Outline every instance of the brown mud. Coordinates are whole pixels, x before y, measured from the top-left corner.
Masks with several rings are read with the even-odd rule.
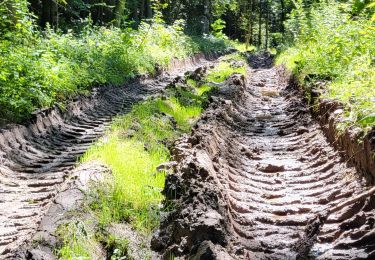
[[[173,61],[168,71],[160,71],[160,75],[153,77],[140,76],[121,87],[107,86],[95,89],[91,95],[79,97],[67,105],[65,111],[57,107],[37,112],[32,120],[26,125],[10,125],[0,128],[0,259],[23,259],[28,255],[20,255],[19,249],[30,244],[32,236],[37,232],[44,232],[40,227],[43,217],[47,215],[46,221],[52,220],[54,216],[47,217],[54,209],[58,210],[56,214],[71,208],[75,203],[81,199],[82,193],[76,192],[78,196],[74,196],[76,189],[72,187],[67,190],[62,188],[71,182],[70,177],[75,174],[73,170],[79,156],[83,154],[91,144],[104,134],[114,116],[129,112],[133,104],[153,95],[160,93],[164,88],[178,76],[189,70],[193,70],[216,59],[217,55],[197,55],[184,61]],[[62,203],[55,203],[60,199]]]
[[[251,68],[246,79],[238,75],[232,76],[212,98],[212,102],[195,127],[191,136],[185,136],[176,142],[172,152],[176,162],[175,173],[168,176],[164,192],[167,198],[166,205],[174,209],[162,221],[160,229],[152,241],[152,248],[160,252],[167,259],[172,255],[183,258],[196,259],[375,259],[375,197],[365,179],[372,173],[363,168],[361,173],[347,161],[329,142],[325,136],[326,130],[312,116],[304,101],[301,91],[293,85],[281,70],[270,65],[269,58],[252,56],[249,63]]]

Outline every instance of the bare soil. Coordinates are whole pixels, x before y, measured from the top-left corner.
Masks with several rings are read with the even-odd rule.
[[[159,230],[152,240],[152,249],[159,251],[166,260],[172,255],[183,258],[196,259],[375,259],[375,196],[363,177],[372,173],[360,172],[348,164],[342,155],[327,140],[320,125],[312,116],[303,99],[302,93],[286,79],[279,69],[270,66],[269,57],[251,56],[250,64],[254,69],[250,69],[247,78],[234,74],[212,98],[212,102],[196,126],[191,136],[185,136],[176,142],[172,152],[176,163],[175,173],[168,176],[164,192],[167,198],[166,205],[174,209],[163,221]]]

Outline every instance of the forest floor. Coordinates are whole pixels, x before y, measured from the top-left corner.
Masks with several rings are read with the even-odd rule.
[[[135,244],[150,243],[153,249],[168,257],[194,257],[198,259],[286,259],[314,257],[322,259],[349,259],[370,258],[375,256],[374,234],[375,216],[375,195],[361,196],[370,189],[355,168],[350,166],[325,138],[323,129],[311,115],[299,90],[289,84],[278,68],[272,66],[272,59],[267,56],[250,56],[246,75],[234,74],[216,86],[210,97],[210,104],[195,126],[191,135],[186,134],[175,142],[171,150],[174,174],[168,175],[164,193],[172,210],[162,221],[160,231],[149,241],[137,237],[132,230],[124,228],[120,236],[135,237]],[[0,132],[0,156],[2,163],[0,170],[0,237],[0,258],[43,258],[43,244],[50,241],[37,241],[36,232],[44,240],[57,239],[52,236],[61,220],[59,216],[79,207],[90,180],[99,181],[107,171],[106,166],[99,164],[84,164],[74,170],[77,156],[81,155],[106,131],[114,115],[129,112],[132,105],[148,96],[156,95],[187,71],[212,64],[201,59],[197,62],[182,64],[172,72],[155,79],[136,79],[123,88],[98,89],[95,95],[81,98],[67,107],[67,112],[53,109],[37,115],[34,124],[27,126],[10,126]],[[21,246],[29,245],[32,239],[37,245],[31,250],[19,250]],[[238,66],[235,61],[231,66]]]

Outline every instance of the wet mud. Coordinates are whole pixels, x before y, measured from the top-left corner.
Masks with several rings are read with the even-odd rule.
[[[234,74],[220,90],[211,97],[211,103],[195,127],[192,134],[184,136],[176,142],[172,150],[173,158],[176,162],[174,174],[168,176],[165,189],[166,204],[172,211],[165,217],[152,241],[152,248],[161,253],[166,260],[172,255],[185,259],[375,259],[375,197],[365,177],[372,172],[360,172],[347,161],[343,155],[332,146],[325,136],[326,130],[312,116],[303,99],[302,93],[288,80],[280,69],[270,66],[268,58],[251,57],[250,68],[246,78]]]
[[[66,195],[56,196],[60,193],[67,191],[62,189],[72,175],[78,158],[88,149],[91,144],[104,134],[114,116],[129,112],[133,104],[153,95],[157,95],[178,76],[189,70],[193,70],[215,59],[217,55],[208,56],[197,55],[187,60],[172,62],[170,71],[160,71],[160,75],[156,77],[138,77],[122,87],[108,86],[96,88],[91,95],[78,97],[73,101],[67,104],[65,109],[55,108],[37,112],[31,122],[26,125],[8,125],[0,129],[0,259],[21,259],[25,256],[18,255],[19,249],[31,243],[31,239],[36,232],[42,231],[39,227],[44,216],[50,213],[49,209],[69,202],[74,194],[69,193],[74,187]],[[78,194],[77,199],[71,203],[78,201],[83,194]],[[55,203],[59,198],[62,203]]]

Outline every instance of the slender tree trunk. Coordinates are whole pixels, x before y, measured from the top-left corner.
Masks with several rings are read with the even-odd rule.
[[[146,6],[145,0],[141,0],[140,3],[140,5],[139,8],[140,6],[139,15],[141,21],[144,17],[145,19],[145,4]]]
[[[52,0],[42,0],[42,7],[41,22],[41,26],[44,28],[48,22],[51,26],[56,26],[57,24],[57,4]]]
[[[258,48],[260,48],[262,39],[261,40],[262,36],[262,10],[263,12],[262,7],[262,2],[263,1],[259,0],[259,22],[258,27],[259,25],[258,38]]]
[[[115,25],[120,28],[122,21],[125,9],[126,0],[118,0],[115,9]]]
[[[249,45],[252,45],[252,40],[253,22],[253,0],[250,0],[250,7],[248,11],[249,12],[248,23],[248,29],[246,37],[246,50],[248,50]]]
[[[281,16],[280,27],[280,31],[282,34],[282,41],[284,41],[284,36],[285,30],[284,26],[285,16],[285,5],[284,0],[280,0],[281,6]]]
[[[151,17],[152,19],[152,13],[151,0],[146,0],[146,18],[150,19]]]
[[[265,50],[269,49],[268,48],[269,40],[269,20],[270,16],[269,14],[270,12],[269,3],[268,1],[270,0],[266,0],[266,14],[267,12],[266,19],[266,28],[265,45]]]

